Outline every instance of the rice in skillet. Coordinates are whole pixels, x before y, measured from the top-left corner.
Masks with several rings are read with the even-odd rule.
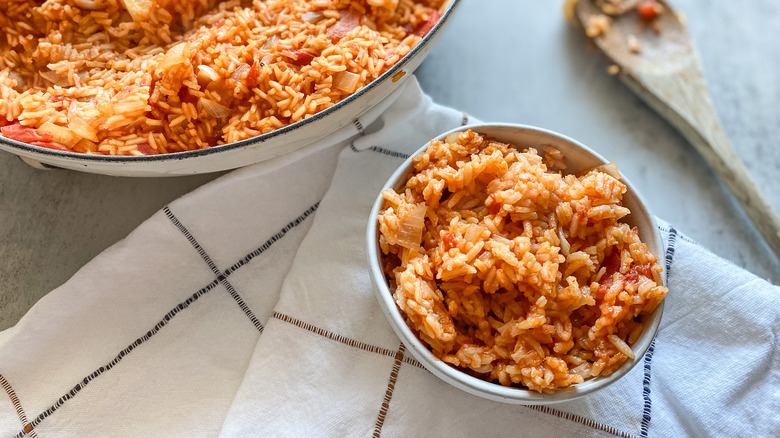
[[[380,246],[384,256],[384,268],[397,303],[409,325],[438,358],[469,373],[508,386],[514,385],[545,393],[598,376],[609,375],[634,356],[631,347],[643,330],[641,316],[652,312],[667,293],[660,278],[662,269],[635,230],[619,220],[630,213],[620,202],[627,188],[609,167],[595,169],[581,176],[563,175],[548,168],[561,162],[560,153],[551,149],[543,159],[534,148],[521,152],[512,146],[488,139],[472,131],[450,135],[444,142],[432,141],[426,151],[414,158],[414,170],[401,191],[384,190],[385,202],[379,216]]]
[[[0,133],[6,137],[44,147],[87,153],[133,155],[187,151],[240,140],[263,134],[303,119],[333,105],[375,79],[411,50],[439,19],[443,0],[234,0],[222,2],[210,0],[5,0],[0,11],[0,26],[6,35],[0,39]]]

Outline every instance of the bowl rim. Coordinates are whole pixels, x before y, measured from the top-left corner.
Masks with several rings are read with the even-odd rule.
[[[205,156],[231,150],[243,148],[252,144],[265,142],[276,137],[285,135],[295,130],[309,125],[332,114],[341,108],[351,104],[396,74],[413,58],[424,49],[441,29],[461,0],[449,0],[449,3],[440,18],[427,34],[402,58],[385,72],[362,88],[330,107],[318,112],[307,118],[267,133],[234,142],[193,150],[152,155],[113,155],[91,154],[69,151],[64,151],[33,145],[12,139],[0,136],[0,144],[24,152],[79,161],[119,163],[128,162],[148,162],[173,161]]]
[[[411,170],[413,158],[427,148],[429,141],[411,155],[396,169],[383,186],[373,204],[366,233],[368,262],[375,295],[384,313],[397,336],[407,346],[414,357],[429,371],[446,382],[464,391],[490,400],[513,404],[542,405],[566,402],[593,393],[610,385],[629,373],[643,358],[657,334],[663,312],[665,300],[661,301],[649,318],[649,324],[634,344],[635,358],[622,365],[618,370],[606,377],[598,377],[549,394],[513,387],[507,387],[471,376],[446,364],[435,356],[418,338],[406,323],[392,296],[380,264],[381,256],[378,243],[377,217],[383,203],[381,191],[396,186]],[[532,131],[547,136],[556,137],[582,150],[603,163],[609,163],[606,159],[583,144],[569,137],[550,130],[527,125],[508,123],[478,123],[458,127],[436,136],[433,140],[440,140],[452,133],[473,129],[478,132],[483,129],[503,128]],[[652,234],[658,246],[658,252],[662,252],[665,246],[654,215],[650,213],[642,196],[624,175],[621,175],[628,192],[633,192],[640,210],[631,212],[646,216],[653,227]],[[664,285],[667,285],[666,268],[660,263],[663,270],[661,276]],[[663,260],[659,255],[655,254],[659,261]]]

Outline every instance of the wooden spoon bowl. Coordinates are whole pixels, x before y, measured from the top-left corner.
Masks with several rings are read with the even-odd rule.
[[[777,257],[780,258],[780,219],[754,182],[726,136],[712,104],[697,54],[684,20],[666,1],[657,0],[664,10],[653,21],[641,19],[635,8],[614,16],[607,16],[594,0],[580,0],[573,7],[573,19],[584,32],[596,20],[609,20],[609,25],[600,27],[598,33],[589,37],[597,48],[617,69],[617,75],[627,86],[675,127],[698,151],[718,174],[744,209]]]

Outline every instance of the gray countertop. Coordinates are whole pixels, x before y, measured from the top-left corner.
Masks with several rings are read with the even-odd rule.
[[[776,284],[780,282],[780,265],[732,196],[693,148],[669,125],[632,94],[617,79],[606,74],[604,64],[593,51],[587,50],[581,37],[563,21],[560,2],[527,0],[464,0],[436,47],[416,74],[424,90],[438,103],[461,109],[482,120],[522,123],[551,129],[577,139],[619,164],[621,171],[638,187],[654,213],[719,255]],[[215,178],[219,174],[174,178],[129,179],[85,174],[63,170],[40,171],[27,166],[14,156],[0,151],[0,330],[12,326],[41,297],[61,284],[97,254],[132,231],[141,222],[173,199]],[[776,210],[780,211],[780,109],[780,54],[773,36],[780,34],[780,4],[775,0],[754,0],[748,3],[726,1],[678,0],[673,3],[684,11],[699,51],[715,105],[733,145]]]

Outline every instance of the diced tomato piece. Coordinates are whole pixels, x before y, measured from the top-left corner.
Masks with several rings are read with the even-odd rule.
[[[259,72],[259,61],[255,59],[247,74],[246,79],[246,83],[247,87],[252,88],[256,87],[258,84],[257,79]]]
[[[286,50],[281,53],[285,56],[291,59],[293,63],[300,66],[309,65],[315,56],[308,52],[301,50]]]
[[[4,137],[26,143],[36,146],[59,150],[66,151],[70,150],[67,146],[51,140],[51,135],[47,133],[40,135],[35,128],[23,126],[18,122],[13,122],[9,125],[0,127],[0,132]]]
[[[23,126],[18,122],[13,122],[15,123],[6,126],[0,127],[0,132],[4,137],[18,141],[32,144],[34,142],[46,142],[52,139],[49,133],[42,135],[38,134],[37,130],[31,127]]]
[[[217,28],[222,27],[225,23],[225,18],[223,18],[219,20],[216,25]]]
[[[639,273],[636,266],[632,266],[628,273],[626,274],[624,278],[626,283],[635,283],[637,282],[639,277]]]
[[[650,21],[654,20],[659,14],[659,6],[657,2],[653,0],[646,0],[641,2],[637,6],[637,11],[640,17],[645,20]]]
[[[434,10],[430,14],[428,20],[418,25],[414,32],[414,34],[418,36],[423,37],[433,28],[438,21],[441,15],[438,11]]]
[[[640,274],[648,278],[652,278],[652,274],[651,263],[646,264],[637,266],[638,265],[633,265],[625,276],[625,281],[628,283],[638,283]]]
[[[141,143],[137,145],[137,150],[143,154],[144,155],[156,155],[160,153],[157,150],[153,149],[149,143]]]
[[[43,135],[39,134],[37,129],[27,126],[23,126],[18,122],[13,122],[9,125],[0,127],[0,134],[3,134],[3,137],[41,147],[63,151],[67,151],[71,149],[61,143],[57,143],[56,141],[52,141],[51,136],[48,132],[44,132]]]
[[[153,95],[155,91],[156,85],[157,82],[153,81],[150,85],[149,92],[150,100]]]
[[[601,279],[598,292],[603,295],[613,285],[613,274],[620,271],[621,263],[620,250],[614,249],[611,254],[604,259],[601,265],[607,268]],[[638,283],[640,274],[648,278],[652,278],[652,263],[646,263],[648,264],[638,265],[633,264],[629,267],[629,271],[623,276],[623,280],[627,283]]]
[[[498,202],[495,198],[493,194],[487,196],[491,203],[488,205],[488,209],[490,213],[494,215],[498,214],[501,210],[502,206],[502,204]]]
[[[606,267],[606,271],[602,278],[609,277],[611,278],[614,273],[620,271],[621,261],[621,254],[619,250],[614,249],[609,256],[606,256],[601,265]]]
[[[0,127],[6,126],[17,122],[14,121],[9,121],[4,118],[0,118]]]
[[[457,246],[457,235],[454,233],[448,232],[446,232],[442,234],[442,243],[443,241],[445,251],[448,251],[453,248]]]
[[[35,141],[30,143],[31,145],[53,149],[57,150],[66,151],[70,150],[68,147],[60,143],[52,141]]]
[[[189,88],[185,86],[184,86],[179,90],[178,95],[179,97],[181,102],[185,102],[190,103],[194,105],[198,103],[198,99],[189,92]]]
[[[340,11],[340,17],[338,21],[326,29],[327,35],[334,44],[341,40],[345,35],[359,25],[360,15],[350,10],[343,11]]]
[[[614,248],[612,252],[609,256],[606,256],[602,262],[602,266],[606,267],[606,271],[601,277],[598,292],[601,295],[605,294],[608,289],[612,286],[614,273],[619,272],[621,264],[621,260],[620,251]]]

